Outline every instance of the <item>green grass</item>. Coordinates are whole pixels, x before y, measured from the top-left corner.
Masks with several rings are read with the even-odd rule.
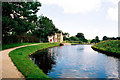
[[[71,43],[71,45],[76,45],[81,43]]]
[[[14,50],[9,53],[9,55],[11,58],[13,62],[16,66],[20,72],[22,72],[23,75],[27,78],[50,78],[44,73],[43,72],[43,71],[36,66],[38,65],[36,65],[29,59],[29,55],[32,53],[37,52],[35,51],[50,47],[59,46],[59,44],[57,43],[40,43],[42,44],[30,46],[24,47]]]
[[[15,43],[13,44],[6,44],[2,45],[2,50],[3,50],[15,47],[26,45],[33,44],[35,43]]]
[[[92,47],[100,50],[114,53],[120,54],[120,40],[106,40],[108,41],[103,41],[93,45]]]
[[[64,41],[61,43],[71,43],[71,45],[81,44],[85,44],[81,41]]]

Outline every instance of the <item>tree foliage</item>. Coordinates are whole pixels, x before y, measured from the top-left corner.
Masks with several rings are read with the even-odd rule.
[[[99,37],[97,35],[94,40],[93,38],[91,41],[91,43],[96,43],[100,42]]]
[[[108,37],[107,36],[103,36],[103,41],[106,40],[108,40]]]
[[[52,21],[53,20],[48,19],[50,18],[44,16],[40,16],[38,20],[37,25],[34,31],[33,30],[33,35],[34,35],[40,38],[42,42],[43,41],[48,41],[47,36],[54,35],[55,33],[61,31],[57,29],[59,28],[56,28]]]
[[[3,34],[4,36],[9,34],[9,32],[11,32],[15,34],[21,34],[25,33],[30,30],[33,30],[35,26],[33,26],[37,20],[37,16],[36,14],[39,9],[39,8],[41,5],[41,3],[37,2],[3,2],[2,5],[3,10],[2,11],[2,15],[3,13],[2,18],[2,22],[3,30],[2,28]]]
[[[68,39],[71,41],[79,41],[79,38],[75,37],[77,36],[73,36]]]
[[[83,33],[77,33],[76,37],[81,41],[86,42],[88,42],[87,38],[86,40]]]

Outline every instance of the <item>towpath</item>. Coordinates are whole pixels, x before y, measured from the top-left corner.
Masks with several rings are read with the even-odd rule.
[[[24,78],[23,74],[20,72],[19,72],[17,68],[14,64],[9,56],[9,52],[11,52],[11,51],[16,49],[19,48],[33,45],[36,45],[41,44],[39,43],[37,44],[33,44],[21,46],[17,47],[4,50],[0,51],[0,80],[3,78]]]

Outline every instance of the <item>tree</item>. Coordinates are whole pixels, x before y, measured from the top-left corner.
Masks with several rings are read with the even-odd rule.
[[[108,38],[109,37],[105,36],[103,37],[103,41],[106,40],[108,40]]]
[[[95,37],[95,41],[96,43],[100,42],[100,41],[98,36]]]
[[[75,37],[77,36],[73,36],[69,38],[71,41],[79,41],[79,38]]]
[[[3,16],[2,14],[2,20],[3,18],[2,23],[3,23],[2,26],[4,26],[3,31],[2,29],[4,37],[5,35],[9,35],[10,31],[11,32],[15,34],[21,34],[25,33],[30,30],[33,30],[35,26],[32,25],[37,21],[37,16],[36,14],[39,9],[39,8],[41,5],[42,4],[38,2],[34,2],[35,1],[31,2],[3,2],[2,5],[2,9],[3,7],[2,12]]]
[[[84,42],[88,42],[87,38],[86,40],[83,33],[77,33],[76,37],[80,39],[79,40]]]
[[[96,43],[96,40],[94,39],[92,39],[90,43]]]
[[[100,42],[99,37],[97,35],[94,40],[93,38],[92,41],[89,43],[96,43]]]
[[[54,35],[56,32],[60,32],[61,31],[57,28],[55,26],[52,21],[52,19],[51,21],[48,17],[42,16],[40,16],[38,20],[36,28],[33,32],[33,36],[34,35],[40,38],[42,42],[43,41],[46,41],[44,42],[48,41],[47,35],[48,36]]]

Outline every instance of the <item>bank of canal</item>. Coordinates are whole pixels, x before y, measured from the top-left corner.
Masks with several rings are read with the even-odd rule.
[[[120,59],[118,58],[113,57],[109,56],[106,55],[93,50],[91,47],[91,45],[70,45],[66,46],[63,46],[50,48],[39,51],[38,50],[35,54],[31,55],[31,58],[34,63],[46,73],[49,77],[54,78],[116,78],[120,77]]]

